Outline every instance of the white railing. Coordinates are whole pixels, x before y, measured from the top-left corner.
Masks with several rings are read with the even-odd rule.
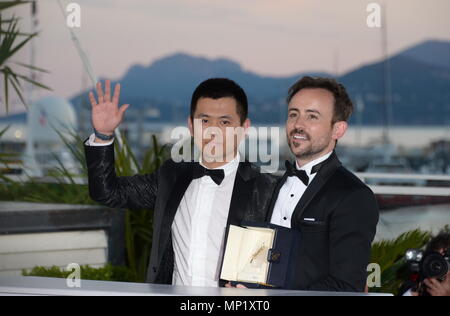
[[[450,196],[450,187],[434,187],[422,185],[385,185],[369,184],[370,187],[375,194],[384,195],[403,195],[426,196]],[[395,180],[403,181],[411,180],[422,181],[450,182],[450,175],[435,175],[413,174],[399,174],[369,173],[355,173],[363,182],[368,183],[370,179]]]
[[[357,176],[364,181],[369,178],[374,179],[387,179],[410,180],[420,180],[441,181],[449,181],[450,183],[450,175],[437,175],[415,174],[403,174],[381,173],[356,173]]]

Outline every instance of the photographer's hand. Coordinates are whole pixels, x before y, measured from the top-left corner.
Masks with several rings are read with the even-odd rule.
[[[449,273],[446,278],[443,282],[439,282],[438,280],[434,279],[426,279],[424,282],[428,289],[427,288],[428,293],[432,296],[450,296],[450,276],[449,278],[450,273]]]

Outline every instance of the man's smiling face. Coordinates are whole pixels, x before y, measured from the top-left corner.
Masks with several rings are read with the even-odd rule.
[[[334,149],[337,140],[343,136],[347,127],[346,122],[339,122],[333,123],[335,99],[332,93],[324,89],[318,88],[306,88],[301,90],[293,97],[289,103],[288,112],[288,118],[286,124],[286,130],[288,143],[291,150],[297,159],[306,163],[316,159],[330,152]]]

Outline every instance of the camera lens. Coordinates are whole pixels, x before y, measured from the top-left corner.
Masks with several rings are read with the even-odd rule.
[[[426,278],[441,278],[447,274],[448,270],[448,266],[447,262],[443,256],[438,253],[433,252],[425,256],[424,257],[421,263],[421,267],[422,275]]]

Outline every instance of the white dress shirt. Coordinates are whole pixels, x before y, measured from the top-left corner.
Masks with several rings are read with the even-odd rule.
[[[291,219],[296,207],[307,188],[307,187],[297,176],[287,177],[286,181],[280,190],[274,209],[271,220],[271,223],[277,225],[289,228],[291,228]],[[310,162],[301,168],[296,164],[297,170],[304,170],[309,177],[309,184],[310,186],[316,175],[316,173],[311,175],[312,168],[318,164],[326,160],[331,156],[332,152],[331,152],[315,160]]]
[[[219,168],[224,170],[225,178],[219,186],[208,176],[193,180],[184,195],[178,209],[172,226],[173,246],[175,257],[175,261],[172,285],[204,286],[209,287],[218,287],[218,281],[220,276],[221,256],[223,252],[225,232],[235,179],[240,160],[239,153],[234,160]]]
[[[173,285],[217,287],[220,274],[221,258],[224,246],[224,239],[236,174],[239,166],[240,158],[239,152],[234,160],[219,168],[224,170],[225,178],[219,186],[208,176],[193,180],[187,189],[180,203],[171,228],[174,254],[174,260]],[[86,144],[92,146],[106,146],[112,144],[113,140],[107,143],[93,143],[96,135],[92,134]]]

